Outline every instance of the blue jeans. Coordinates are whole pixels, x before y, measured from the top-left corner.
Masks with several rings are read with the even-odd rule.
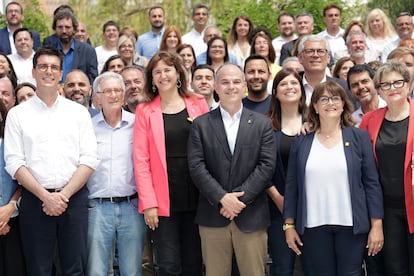
[[[142,276],[142,254],[145,240],[146,230],[146,226],[144,222],[143,215],[138,213],[137,208],[138,200],[133,198],[130,202],[126,201],[118,203],[104,202],[100,202],[91,198],[89,202],[88,255],[87,271],[86,275],[90,276],[99,275],[107,275],[108,271],[108,265],[113,245],[113,240],[115,240],[118,250],[118,262],[121,275]]]

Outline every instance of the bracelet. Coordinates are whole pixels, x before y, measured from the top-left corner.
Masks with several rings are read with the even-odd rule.
[[[295,224],[284,223],[282,227],[283,231],[286,231],[288,229],[295,228]]]

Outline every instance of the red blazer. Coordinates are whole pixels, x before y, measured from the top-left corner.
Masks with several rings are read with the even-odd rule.
[[[153,207],[158,207],[158,216],[170,216],[170,207],[169,190],[167,170],[164,127],[159,95],[151,103],[139,105],[136,110],[136,116],[134,128],[133,149],[135,178],[139,197],[138,210],[141,214],[146,209]],[[195,119],[196,117],[210,111],[204,97],[192,97],[184,98],[187,111],[191,119]]]
[[[412,189],[412,160],[414,132],[414,102],[410,100],[410,113],[408,130],[404,168],[405,171],[404,178],[405,204],[409,229],[409,233],[414,233],[414,203]],[[364,115],[361,123],[359,127],[368,131],[373,145],[374,153],[375,157],[378,162],[375,150],[377,138],[388,107],[384,107],[368,113]]]

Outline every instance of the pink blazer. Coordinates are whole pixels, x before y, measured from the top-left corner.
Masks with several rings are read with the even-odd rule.
[[[410,113],[408,131],[407,139],[405,160],[404,165],[404,182],[405,202],[407,217],[409,228],[409,233],[414,233],[414,202],[412,190],[412,159],[414,132],[414,102],[410,100]],[[373,145],[374,153],[375,157],[378,162],[375,150],[377,138],[388,107],[384,107],[371,112],[365,114],[359,127],[368,131]]]
[[[133,147],[134,165],[135,176],[139,198],[138,211],[142,214],[146,208],[157,207],[159,216],[170,216],[170,205],[166,158],[165,140],[163,120],[159,95],[153,101],[148,104],[142,104],[137,107],[134,129]],[[203,97],[190,97],[184,98],[187,111],[191,119],[195,119],[196,117],[209,111],[208,105]]]

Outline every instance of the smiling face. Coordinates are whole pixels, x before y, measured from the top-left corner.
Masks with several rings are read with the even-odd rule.
[[[214,75],[212,71],[208,69],[197,69],[194,73],[192,77],[192,81],[191,85],[195,93],[197,93],[207,97],[212,95],[214,91]]]
[[[303,51],[298,55],[299,62],[304,66],[305,72],[314,73],[320,73],[325,72],[327,66],[330,60],[330,56],[327,51],[327,47],[326,42],[322,41],[311,41],[309,40],[304,43]],[[322,56],[316,52],[323,49],[324,53]],[[306,53],[308,50],[310,53]],[[315,51],[310,51],[312,49]]]
[[[269,58],[269,42],[263,37],[259,36],[255,39],[254,44],[254,48],[256,53],[267,59]]]
[[[331,95],[333,94],[326,92],[328,91],[324,91],[317,101],[313,105],[313,106],[321,121],[321,122],[325,120],[328,121],[335,120],[340,120],[343,110],[344,106],[344,102],[339,95]],[[328,99],[327,103],[325,100]]]
[[[66,77],[63,90],[64,90],[65,97],[80,104],[85,106],[89,106],[89,102],[91,93],[91,86],[87,77],[83,72],[74,71],[69,73]]]
[[[249,60],[245,66],[245,76],[249,94],[251,93],[255,95],[262,95],[267,92],[267,85],[269,80],[271,76],[270,74],[268,65],[266,61],[261,59],[253,59]]]
[[[115,44],[117,41],[119,37],[119,32],[116,26],[110,25],[109,25],[105,28],[105,32],[103,33],[103,37],[105,41],[106,44]]]
[[[362,33],[360,34],[351,34],[349,42],[349,44],[347,45],[349,53],[350,53],[351,57],[357,58],[361,58],[364,57],[366,48],[366,44],[364,35]]]
[[[29,32],[27,31],[21,31],[17,33],[15,39],[15,46],[17,51],[21,56],[25,56],[26,54],[30,54],[32,53],[33,45],[33,40]]]
[[[411,16],[405,15],[403,16],[401,16],[396,19],[396,30],[400,39],[409,38],[411,38],[414,27],[413,24],[413,20]]]
[[[295,30],[294,19],[290,16],[285,15],[280,17],[280,21],[278,24],[278,29],[281,35],[285,37],[289,37],[293,34]]]
[[[133,56],[135,49],[133,41],[129,39],[126,39],[119,47],[119,52],[123,59],[126,60],[130,60],[134,57]]]
[[[16,4],[10,4],[7,6],[6,13],[6,20],[8,25],[12,27],[19,27],[21,24],[24,18],[23,12],[20,6]]]
[[[20,104],[28,100],[35,95],[35,90],[29,86],[22,86],[17,92],[16,90],[16,95],[17,103]]]
[[[42,92],[42,88],[57,88],[62,77],[62,70],[60,60],[57,56],[51,55],[40,55],[37,60],[37,66],[32,69],[32,74],[36,82],[37,90]]]
[[[212,61],[220,62],[224,62],[225,52],[225,46],[224,42],[220,39],[216,39],[211,43],[208,53]]]
[[[301,88],[299,80],[293,75],[289,75],[287,76],[281,80],[277,86],[276,92],[276,96],[279,100],[281,104],[280,105],[293,103],[294,104],[299,104],[301,97]]]
[[[9,110],[14,106],[16,102],[16,98],[14,94],[13,93],[13,87],[11,81],[6,77],[4,77],[0,79],[0,99],[4,104],[6,106],[7,110]]]
[[[355,65],[354,62],[349,60],[344,63],[343,64],[338,73],[339,78],[343,80],[347,80],[347,75],[349,70]]]
[[[149,16],[149,21],[153,30],[158,30],[162,29],[164,25],[165,19],[164,11],[160,8],[155,8],[151,10]]]
[[[100,86],[101,90],[98,94],[100,104],[102,108],[104,114],[109,114],[109,112],[118,111],[121,109],[124,103],[124,95],[122,85],[120,79],[113,77],[108,78],[100,80]]]
[[[174,66],[171,66],[166,63],[162,60],[160,60],[154,67],[152,71],[152,77],[153,77],[152,81],[157,88],[160,94],[160,95],[164,93],[170,93],[173,91],[177,91],[177,82],[179,78],[179,73]]]
[[[370,18],[368,24],[369,24],[369,28],[373,35],[383,35],[384,27],[384,22],[380,15],[375,15]]]
[[[336,8],[331,8],[327,10],[326,9],[323,19],[324,22],[328,29],[329,28],[339,28],[339,27],[341,20],[341,11]]]
[[[241,106],[241,101],[244,96],[245,89],[246,87],[246,83],[243,78],[243,73],[236,65],[228,64],[221,67],[217,72],[217,80],[215,84],[215,90],[219,96],[220,100],[220,104],[226,109],[226,106]]]
[[[350,91],[353,97],[357,99],[360,103],[370,103],[377,93],[376,89],[375,88],[374,82],[370,77],[368,72],[364,71],[365,72],[358,73],[354,73],[349,76],[349,81]]]
[[[186,70],[191,70],[191,68],[195,61],[195,58],[190,48],[186,47],[187,48],[183,48],[179,53],[179,54],[183,61],[183,64]]]
[[[299,36],[308,35],[312,33],[313,31],[314,25],[310,16],[305,15],[297,18],[295,23],[296,25],[296,29],[298,33]]]
[[[167,36],[166,40],[166,44],[169,50],[170,49],[174,49],[178,46],[178,42],[179,42],[177,34],[173,31],[171,31]]]
[[[6,74],[10,73],[10,67],[8,62],[5,56],[4,56],[0,54],[0,73]]]
[[[205,8],[197,8],[199,9],[195,9],[193,15],[192,20],[193,18],[194,25],[196,29],[204,29],[207,23],[209,17],[208,12],[209,11]]]
[[[405,102],[409,94],[409,84],[405,82],[404,82],[402,87],[398,88],[397,88],[393,85],[388,89],[384,89],[380,87],[378,90],[380,95],[387,103],[387,105],[400,105],[404,102]],[[394,83],[400,80],[404,80],[404,78],[400,73],[394,72],[389,72],[391,73],[383,74],[383,75],[380,81],[382,84],[386,83],[391,84],[389,83]]]
[[[236,31],[238,38],[243,37],[247,37],[249,33],[250,27],[250,26],[249,22],[241,18],[237,20],[236,27]]]

